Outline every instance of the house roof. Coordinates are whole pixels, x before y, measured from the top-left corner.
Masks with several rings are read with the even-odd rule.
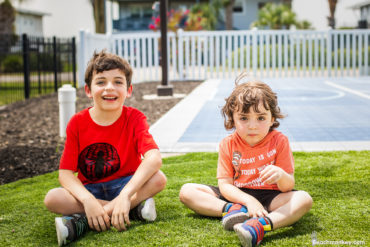
[[[42,17],[46,15],[52,15],[49,13],[38,11],[31,10],[27,9],[19,8],[15,8],[17,13],[38,16]]]
[[[352,9],[359,9],[363,7],[369,6],[370,4],[370,0],[367,0],[360,2],[349,7]]]

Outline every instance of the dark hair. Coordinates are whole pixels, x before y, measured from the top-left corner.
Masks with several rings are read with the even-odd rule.
[[[236,111],[240,111],[244,113],[249,113],[251,106],[255,112],[259,112],[258,106],[261,102],[266,110],[270,110],[274,121],[273,125],[270,128],[270,132],[281,124],[276,120],[284,118],[280,111],[277,100],[277,96],[268,85],[260,81],[250,81],[243,83],[239,84],[241,79],[245,78],[245,74],[241,74],[237,79],[235,83],[235,87],[233,91],[229,97],[225,99],[226,103],[223,107],[221,112],[224,118],[224,125],[227,131],[235,128],[235,123],[233,117],[233,113]]]
[[[128,62],[124,59],[115,54],[109,53],[104,50],[98,53],[95,51],[89,63],[85,72],[85,82],[89,88],[91,88],[91,84],[94,73],[102,73],[100,72],[116,69],[118,69],[125,74],[127,84],[127,88],[129,88],[131,84],[132,76],[133,71],[131,67]]]

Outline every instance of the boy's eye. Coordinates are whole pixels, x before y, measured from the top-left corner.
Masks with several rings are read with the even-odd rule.
[[[115,83],[120,85],[124,83],[121,81],[116,81]]]
[[[97,81],[96,84],[99,85],[100,85],[104,84],[104,81]]]
[[[241,122],[242,121],[246,121],[247,119],[247,117],[240,117]]]
[[[259,118],[258,116],[258,120],[263,121],[265,120],[265,117],[260,116]]]

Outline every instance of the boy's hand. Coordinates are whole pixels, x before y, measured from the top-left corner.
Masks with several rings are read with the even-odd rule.
[[[248,205],[244,205],[247,207],[248,211],[250,217],[260,217],[267,216],[268,214],[268,213],[260,202],[256,199],[255,199],[248,202]]]
[[[282,177],[284,173],[283,169],[277,166],[273,165],[269,165],[265,167],[260,173],[261,182],[268,184],[276,184]]]
[[[99,232],[108,230],[110,227],[110,218],[104,209],[98,201],[97,199],[93,198],[92,198],[83,202],[83,204],[88,221],[89,225],[91,229],[94,229]]]
[[[131,201],[129,197],[125,194],[121,194],[117,197],[117,201],[115,203],[114,208],[112,214],[112,225],[119,231],[126,230],[126,223],[128,227],[130,225],[129,214],[131,203]]]

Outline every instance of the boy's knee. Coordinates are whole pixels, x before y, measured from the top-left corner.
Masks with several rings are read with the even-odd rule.
[[[303,191],[299,191],[300,199],[300,200],[302,204],[302,208],[307,212],[311,209],[313,203],[313,199],[312,198],[307,192]]]
[[[58,192],[59,188],[53,188],[55,189],[51,189],[46,195],[44,199],[44,205],[50,210],[57,202],[58,204],[58,198],[60,198],[59,194]]]
[[[158,171],[155,176],[155,185],[157,188],[161,188],[162,191],[165,187],[167,183],[167,179],[165,175],[162,171]]]
[[[181,188],[179,194],[179,198],[182,203],[186,203],[191,197],[194,193],[195,187],[194,189],[194,184],[190,183],[185,183]]]

